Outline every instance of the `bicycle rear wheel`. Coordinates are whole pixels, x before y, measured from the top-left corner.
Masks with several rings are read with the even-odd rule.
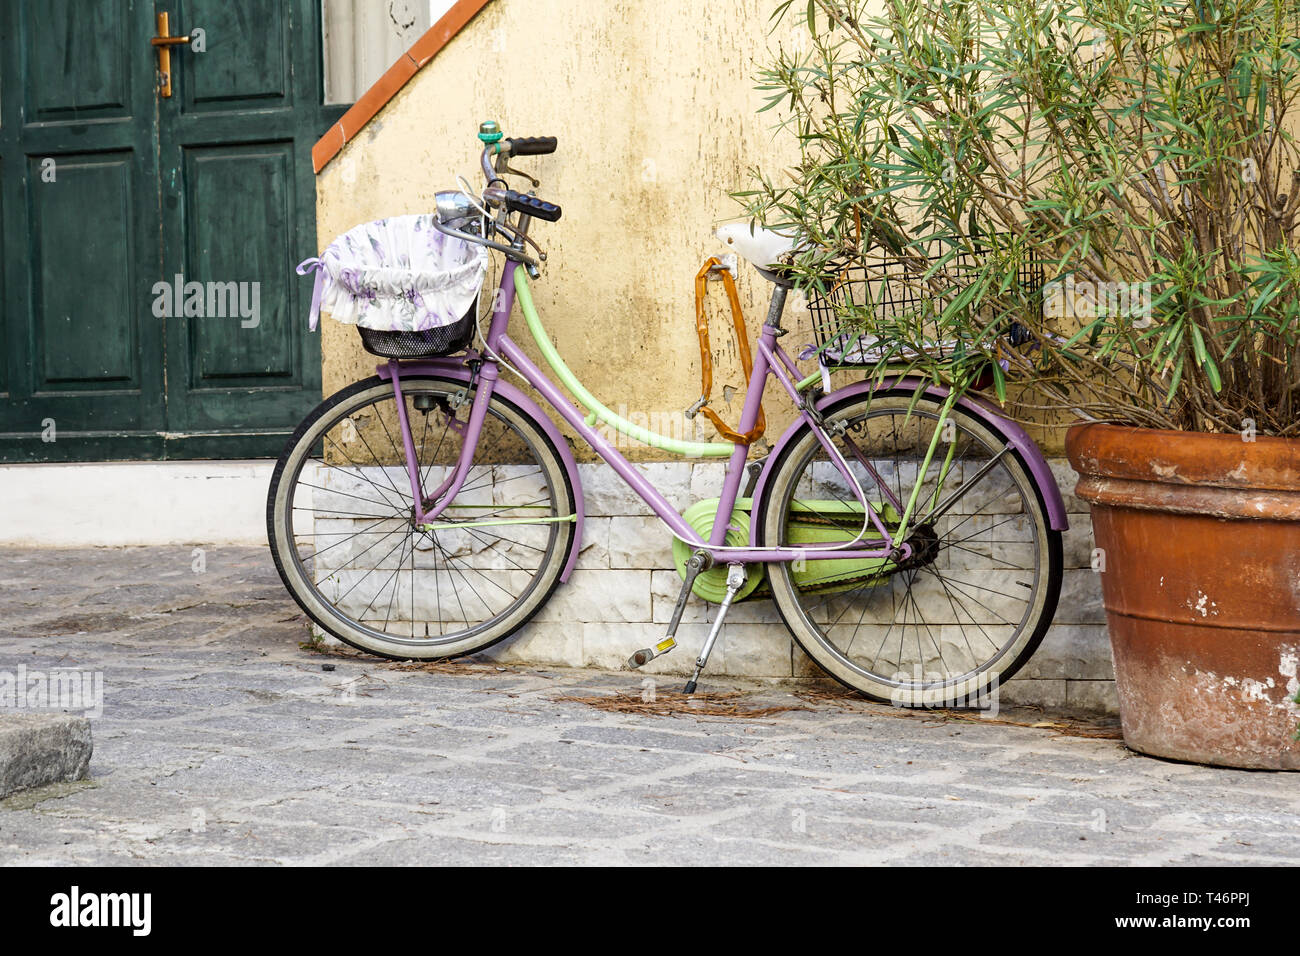
[[[532,417],[507,400],[493,394],[465,484],[443,512],[426,527],[417,526],[392,383],[376,377],[353,385],[323,402],[298,428],[275,467],[268,497],[268,534],[277,569],[294,599],[321,629],[360,649],[396,659],[432,659],[471,653],[504,639],[535,615],[555,589],[576,539],[574,492],[566,468],[547,435]],[[474,393],[458,380],[421,376],[401,380],[424,495],[436,491],[458,462]]]
[[[830,675],[873,699],[910,707],[979,705],[1026,662],[1041,641],[1055,611],[1062,574],[1061,534],[1049,527],[1043,500],[1022,460],[1009,448],[1005,437],[982,418],[956,407],[942,424],[940,403],[924,397],[909,410],[912,394],[880,393],[847,399],[827,413],[828,424],[843,423],[844,431],[833,439],[861,487],[892,532],[915,490],[915,517],[904,534],[915,556],[901,563],[862,562],[857,571],[843,559],[772,565],[768,574],[777,608],[801,648]],[[852,540],[864,524],[856,494],[811,430],[804,430],[782,454],[769,481],[758,521],[766,545],[801,545]],[[934,457],[923,473],[922,467],[936,430],[942,430]]]

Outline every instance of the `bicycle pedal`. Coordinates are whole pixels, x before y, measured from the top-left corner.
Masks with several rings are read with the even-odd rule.
[[[648,663],[657,657],[667,653],[677,646],[673,637],[668,637],[652,647],[640,649],[633,654],[627,661],[629,669],[636,669]]]

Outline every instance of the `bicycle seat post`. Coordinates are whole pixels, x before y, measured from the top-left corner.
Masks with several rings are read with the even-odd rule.
[[[777,335],[784,334],[784,329],[780,326],[788,293],[790,286],[780,283],[775,283],[769,306],[768,314],[765,323],[765,327],[771,329]]]

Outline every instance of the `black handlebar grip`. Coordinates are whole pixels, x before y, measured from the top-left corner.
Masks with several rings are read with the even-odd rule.
[[[514,156],[553,154],[557,148],[557,137],[526,137],[508,139],[510,154]]]
[[[508,209],[551,222],[557,221],[561,218],[562,210],[559,206],[544,201],[536,197],[522,194],[510,189],[506,195],[505,204]]]

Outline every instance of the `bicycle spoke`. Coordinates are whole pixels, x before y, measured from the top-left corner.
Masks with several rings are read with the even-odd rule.
[[[387,491],[365,475],[363,468],[352,459],[341,445],[327,434],[323,437],[340,452],[357,471],[357,477],[369,484],[384,497],[385,502],[391,505],[391,501],[387,500]],[[385,477],[390,487],[398,496],[398,501],[404,501],[403,496],[381,467],[381,472]],[[320,466],[347,472],[333,464],[323,460],[317,460]]]
[[[401,569],[401,565],[405,562],[406,554],[406,546],[409,542],[405,538],[402,543],[403,545],[403,552],[399,559],[398,565],[389,579],[394,582],[393,588],[385,614],[384,629],[387,629],[391,616],[393,604],[399,589],[396,583],[396,576]],[[382,586],[378,593],[382,593]]]
[[[387,507],[392,507],[392,503],[387,501],[380,501],[373,499],[368,499],[336,490],[327,488],[307,482],[300,482],[301,486],[322,491],[332,495],[338,495],[372,503],[385,505]],[[370,515],[366,517],[374,517],[374,515]],[[401,512],[394,512],[395,515]]]
[[[380,519],[373,524],[364,529],[346,537],[342,540],[325,548],[316,550],[309,555],[304,556],[303,560],[308,560],[316,558],[320,554],[325,553],[367,532],[383,522],[394,520],[391,516]],[[339,534],[344,532],[318,532],[313,535]]]

